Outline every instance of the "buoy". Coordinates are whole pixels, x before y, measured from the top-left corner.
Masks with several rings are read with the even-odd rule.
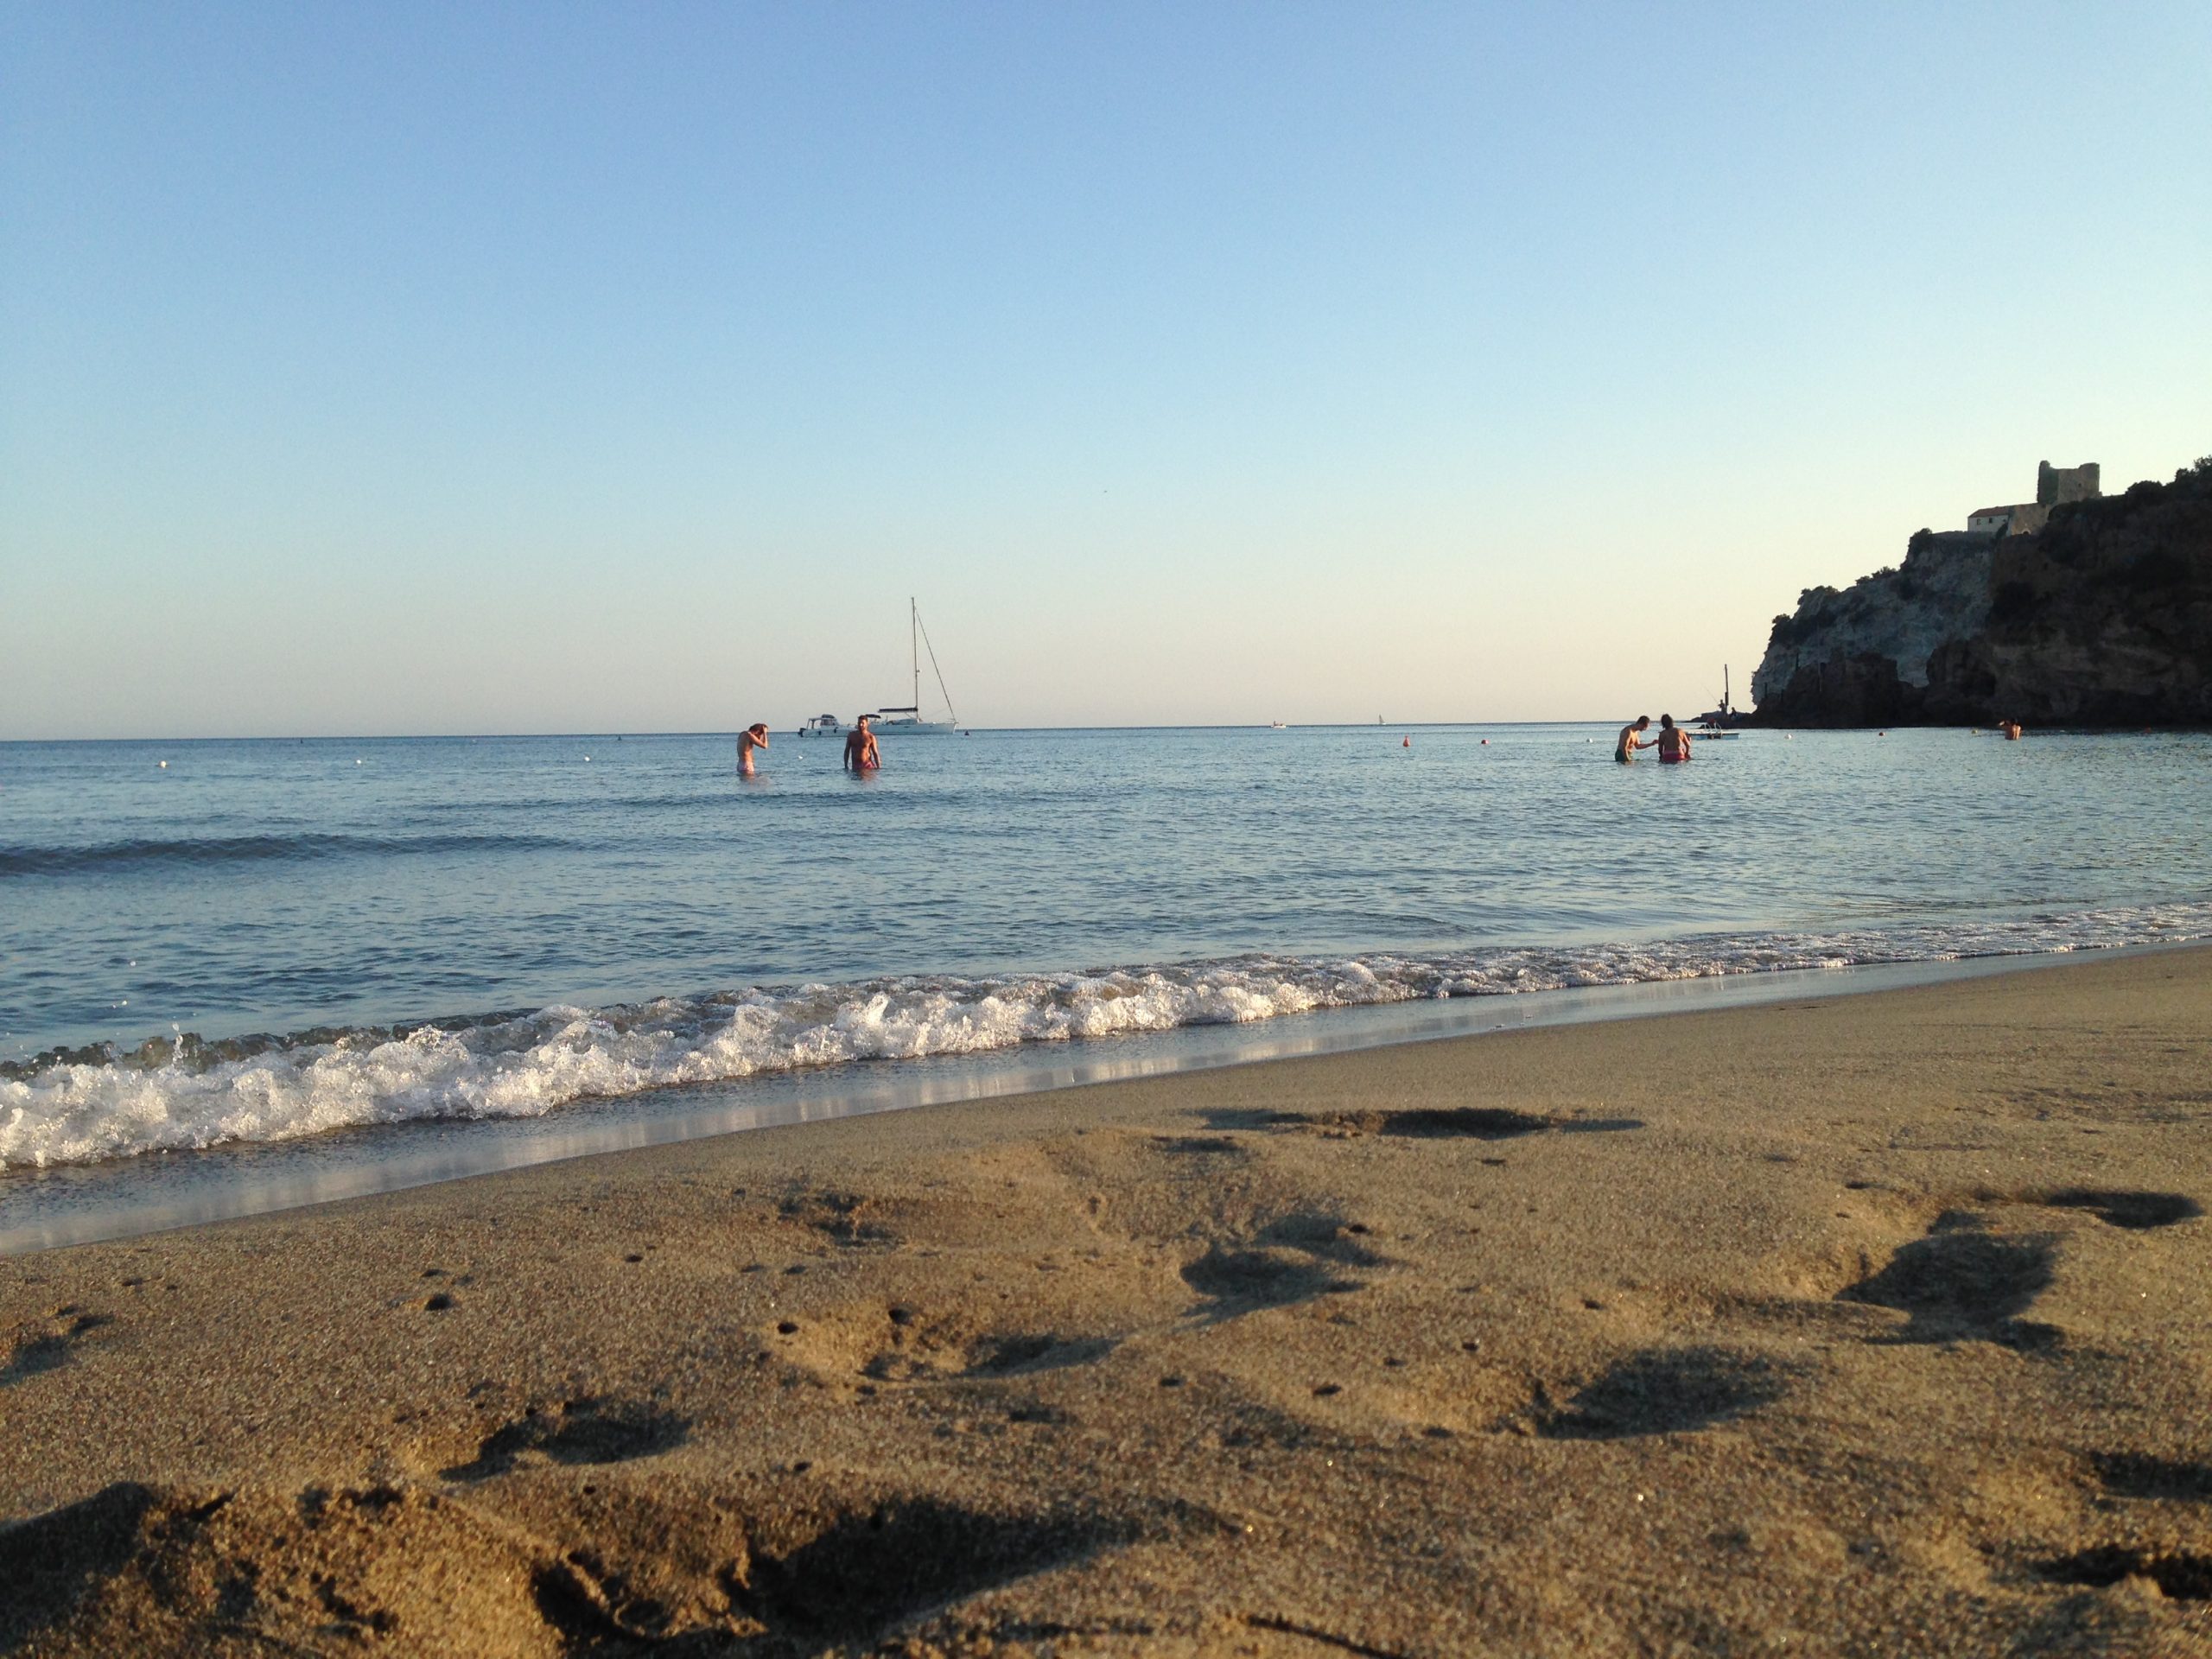
[[[158,763],[160,769],[167,769],[168,764],[167,760],[163,760]]]
[[[1406,735],[1402,741],[1402,747],[1409,749],[1411,746],[1410,741],[1410,735]]]
[[[1487,738],[1480,740],[1482,746],[1487,746],[1488,741]]]

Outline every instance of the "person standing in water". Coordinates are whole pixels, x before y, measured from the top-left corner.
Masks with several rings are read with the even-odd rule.
[[[1651,743],[1637,741],[1638,734],[1649,728],[1651,719],[1647,715],[1639,715],[1636,720],[1620,729],[1614,759],[1620,763],[1632,763],[1637,751],[1652,747]]]
[[[742,777],[751,778],[757,775],[754,757],[755,749],[765,750],[770,747],[769,733],[765,722],[756,722],[739,734],[737,741],[739,773]]]
[[[1674,724],[1670,715],[1662,715],[1661,718],[1662,729],[1657,742],[1660,760],[1663,763],[1679,763],[1689,761],[1691,756],[1691,744],[1688,731]]]
[[[843,768],[856,774],[862,774],[880,768],[880,760],[877,740],[869,726],[871,716],[864,714],[857,716],[853,731],[848,734],[842,761]]]

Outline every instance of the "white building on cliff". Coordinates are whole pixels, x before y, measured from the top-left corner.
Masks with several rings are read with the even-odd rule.
[[[2097,498],[2101,493],[2099,463],[2091,462],[2071,467],[2055,467],[2046,461],[2038,466],[2037,498],[2034,503],[1980,508],[1969,514],[1967,531],[1995,537],[2034,532],[2044,527],[2052,507],[2066,503]]]

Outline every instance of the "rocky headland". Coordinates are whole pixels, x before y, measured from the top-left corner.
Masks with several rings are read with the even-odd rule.
[[[2031,725],[2212,726],[2212,456],[2164,483],[2145,480],[2120,494],[2054,505],[2040,529],[2024,534],[1920,531],[1910,538],[1905,561],[1842,588],[1808,588],[1792,614],[1777,617],[1751,687],[1758,724],[1823,727],[1993,723],[2007,717]]]

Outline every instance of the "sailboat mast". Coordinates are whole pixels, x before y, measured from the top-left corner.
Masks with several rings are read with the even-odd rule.
[[[918,601],[914,596],[910,596],[910,657],[912,672],[912,702],[914,706],[914,718],[918,725],[921,719],[918,701]]]
[[[949,690],[944,681],[941,666],[935,657],[934,649],[925,629],[919,626],[918,607],[910,598],[910,607],[921,644],[930,649],[933,672],[938,682],[940,691],[945,701],[948,716],[947,729],[958,727],[957,714],[950,701]],[[918,666],[917,668],[916,715],[919,721]]]

